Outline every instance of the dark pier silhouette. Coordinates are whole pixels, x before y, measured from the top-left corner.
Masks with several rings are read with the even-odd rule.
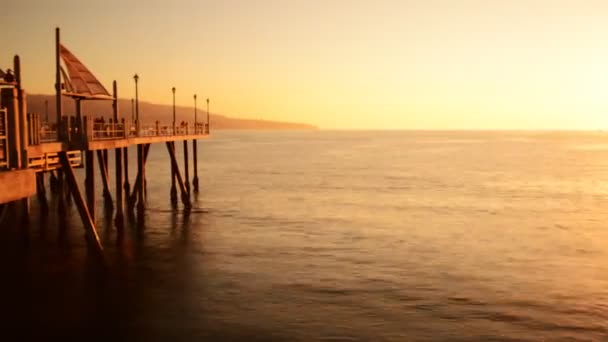
[[[60,30],[56,28],[56,73],[55,87],[56,99],[56,116],[54,122],[49,122],[48,109],[43,120],[38,113],[28,113],[26,97],[21,78],[21,65],[19,56],[15,56],[12,70],[0,71],[0,194],[0,210],[26,223],[28,219],[30,208],[30,197],[37,196],[42,212],[50,210],[46,197],[46,181],[47,177],[50,189],[58,198],[57,210],[60,214],[65,212],[66,202],[73,201],[77,209],[90,244],[99,254],[104,252],[95,224],[96,214],[95,202],[96,176],[96,162],[103,190],[105,212],[114,213],[114,223],[118,229],[122,229],[127,215],[138,220],[143,220],[147,179],[145,175],[146,163],[151,143],[165,143],[171,169],[171,187],[169,197],[174,206],[178,205],[178,191],[185,210],[191,209],[191,191],[199,192],[199,183],[197,165],[197,140],[207,138],[210,130],[208,111],[205,123],[197,120],[196,95],[194,95],[194,125],[184,122],[177,126],[174,108],[172,124],[164,125],[157,121],[153,124],[144,124],[139,116],[139,96],[137,86],[139,75],[135,75],[136,94],[134,113],[130,118],[121,116],[118,107],[118,86],[114,80],[111,95],[95,77],[60,41]],[[112,118],[93,118],[82,113],[82,101],[101,100],[111,101],[113,110]],[[134,184],[129,183],[128,147],[133,145],[137,148],[137,173]],[[75,104],[75,116],[63,115],[62,97],[72,98]],[[183,141],[184,160],[183,169],[179,165],[175,152],[175,141]],[[84,191],[80,186],[73,170],[78,167],[85,167]],[[110,149],[114,151],[114,165],[115,195],[111,193]],[[188,144],[191,140],[192,144],[193,172],[192,189],[190,183]],[[173,101],[175,109],[175,88],[173,88]]]

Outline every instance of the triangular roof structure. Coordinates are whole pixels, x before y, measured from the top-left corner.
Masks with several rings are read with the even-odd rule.
[[[62,72],[64,79],[67,92],[62,93],[65,95],[78,98],[89,99],[114,99],[101,83],[83,63],[74,56],[62,43],[60,46],[60,56],[64,63],[67,70],[67,76],[63,69]]]

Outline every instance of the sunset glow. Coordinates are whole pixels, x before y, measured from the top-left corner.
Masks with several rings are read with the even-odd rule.
[[[270,1],[98,1],[6,1],[2,7],[2,24],[19,29],[0,31],[3,52],[0,56],[0,65],[10,65],[14,53],[21,55],[24,68],[24,85],[29,93],[52,94],[54,78],[53,59],[54,27],[61,26],[63,42],[109,87],[114,79],[118,80],[120,97],[131,98],[134,92],[132,77],[136,71],[140,76],[140,94],[144,101],[171,104],[171,86],[177,87],[177,104],[190,106],[193,93],[213,99],[213,111],[230,116],[310,123],[330,129],[608,129],[608,25],[608,3],[604,1],[337,1]]]

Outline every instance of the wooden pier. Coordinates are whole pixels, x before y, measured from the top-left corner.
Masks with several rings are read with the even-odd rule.
[[[118,107],[118,87],[114,80],[111,95],[84,65],[60,43],[60,31],[56,28],[56,122],[43,122],[37,113],[28,113],[26,95],[21,83],[21,67],[19,57],[15,55],[12,71],[0,71],[0,210],[16,209],[10,212],[20,214],[24,222],[28,221],[30,197],[36,195],[42,210],[49,210],[46,198],[46,180],[58,199],[57,211],[65,211],[65,202],[73,199],[86,232],[87,239],[96,251],[103,252],[95,224],[96,213],[95,186],[103,186],[104,203],[114,211],[116,228],[123,229],[126,215],[142,220],[145,207],[146,176],[145,171],[150,145],[156,143],[165,143],[168,154],[168,165],[171,169],[171,187],[168,192],[171,201],[176,207],[178,189],[182,204],[186,210],[191,207],[191,191],[199,192],[197,161],[197,140],[208,138],[210,129],[208,112],[206,122],[199,122],[196,118],[196,94],[193,124],[176,125],[174,115],[172,124],[145,124],[139,120],[138,98],[135,103],[137,116],[134,123],[120,115]],[[81,112],[81,100],[106,100],[112,102],[113,116],[101,122]],[[128,146],[137,146],[136,181],[131,185],[129,179]],[[76,112],[74,116],[63,116],[62,97],[69,97],[74,100]],[[183,169],[175,156],[175,142],[183,141],[184,157]],[[109,160],[111,150],[114,154],[114,167],[115,193],[111,194]],[[76,167],[85,167],[85,180],[81,188],[74,173]],[[192,141],[193,172],[192,189],[190,183],[188,144]],[[98,171],[101,182],[97,184],[96,175]],[[136,89],[139,76],[135,75]],[[68,72],[62,66],[62,60]]]

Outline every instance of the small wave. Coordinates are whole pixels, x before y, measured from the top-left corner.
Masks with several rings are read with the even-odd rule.
[[[290,287],[306,292],[320,294],[336,296],[351,296],[356,295],[360,293],[366,292],[366,290],[351,288],[344,288],[321,286],[308,284],[298,283],[289,284]]]
[[[196,208],[186,209],[179,207],[180,208],[171,209],[167,208],[151,207],[147,207],[145,212],[156,213],[168,213],[166,214],[177,213],[197,214],[200,213],[208,213],[212,212],[208,209],[204,208]]]
[[[539,317],[546,317],[543,315],[533,315],[521,314],[503,311],[492,311],[485,307],[483,311],[475,311],[467,314],[468,318],[486,320],[496,322],[504,322],[525,327],[529,329],[543,332],[550,331],[557,333],[599,333],[603,334],[608,333],[608,328],[599,324],[595,324],[591,320],[585,325],[566,323],[561,323],[554,319],[549,320],[549,318],[545,319]]]
[[[465,297],[447,297],[448,301],[465,305],[480,306],[487,305],[487,303],[486,303],[469,298]]]

